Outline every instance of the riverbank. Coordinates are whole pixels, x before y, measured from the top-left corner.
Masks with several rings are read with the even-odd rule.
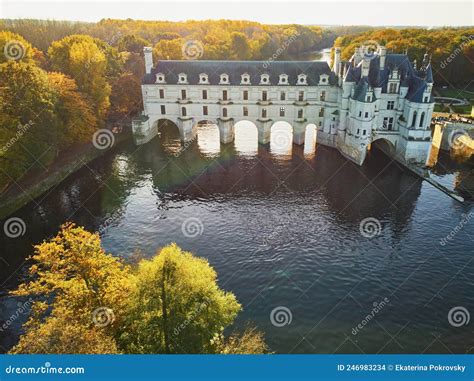
[[[108,152],[112,150],[125,141],[132,139],[131,130],[125,128],[119,133],[114,133],[114,142],[109,148],[103,149],[96,148],[91,142],[81,145],[59,155],[57,159],[43,171],[25,175],[23,178],[13,184],[4,192],[0,196],[0,220],[11,215],[16,211],[46,193],[66,179],[69,176],[84,166]]]

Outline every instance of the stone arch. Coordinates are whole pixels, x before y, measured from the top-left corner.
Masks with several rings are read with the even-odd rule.
[[[180,151],[182,144],[182,132],[178,123],[177,123],[171,119],[165,118],[161,118],[156,120],[153,124],[153,130],[154,128],[158,137],[160,146],[168,153],[173,154]]]
[[[395,143],[388,139],[384,137],[379,137],[372,141],[372,142],[370,146],[371,151],[374,148],[378,149],[387,155],[387,156],[392,157],[396,156],[396,141]]]
[[[212,156],[220,154],[220,133],[218,124],[217,120],[211,118],[209,119],[201,119],[196,122],[193,126],[193,135],[197,141],[198,148],[203,154]]]
[[[293,137],[294,128],[290,123],[284,120],[279,120],[272,123],[270,129],[270,151],[278,155],[291,155],[292,151]]]
[[[258,128],[256,122],[249,120],[243,119],[238,121],[234,125],[234,146],[236,150],[240,153],[244,155],[256,155],[258,152]]]
[[[308,123],[305,127],[304,148],[304,154],[307,155],[314,155],[315,151],[316,151],[317,135],[317,128],[316,124],[312,123]]]

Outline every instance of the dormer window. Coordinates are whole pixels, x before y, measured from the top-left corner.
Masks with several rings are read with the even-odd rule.
[[[307,78],[306,74],[300,74],[298,75],[297,84],[300,85],[307,85]]]
[[[224,73],[220,75],[220,82],[218,83],[223,84],[228,84],[229,82],[229,75]]]
[[[269,82],[270,77],[269,74],[262,74],[261,77],[260,84],[268,84]]]
[[[318,82],[322,85],[327,85],[329,81],[329,76],[326,74],[322,74],[320,77],[320,82]]]
[[[178,76],[178,83],[182,84],[186,84],[188,83],[187,80],[187,75],[183,73],[180,73]]]
[[[209,84],[209,82],[208,75],[204,73],[201,73],[199,76],[199,84]]]
[[[286,74],[281,74],[279,77],[279,84],[282,85],[287,85],[288,83],[288,75]]]
[[[165,75],[163,73],[160,73],[156,74],[156,83],[165,83]]]
[[[372,95],[371,94],[367,94],[366,97],[366,102],[371,102],[372,100]]]
[[[241,84],[250,84],[250,75],[247,73],[245,73],[241,75]]]

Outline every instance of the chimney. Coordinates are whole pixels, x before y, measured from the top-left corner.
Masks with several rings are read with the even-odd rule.
[[[384,70],[386,58],[386,54],[387,50],[384,46],[380,46],[379,48],[380,60],[380,70]]]
[[[365,57],[364,57],[362,61],[361,70],[361,77],[368,77],[369,73],[370,64],[371,60],[369,58]]]
[[[145,65],[145,70],[147,74],[150,74],[153,66],[152,47],[144,47],[143,49],[144,53]]]
[[[339,70],[341,59],[341,49],[338,47],[336,47],[335,50],[334,57],[333,72],[337,75],[339,74]]]

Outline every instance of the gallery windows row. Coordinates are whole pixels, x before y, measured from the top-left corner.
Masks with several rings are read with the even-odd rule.
[[[249,117],[249,107],[243,105],[242,110],[242,117]],[[183,105],[180,110],[180,114],[183,118],[188,116],[187,107]],[[288,116],[285,107],[279,107],[279,116],[284,117]],[[304,119],[304,110],[300,107],[297,111],[297,119]],[[268,118],[268,113],[266,108],[261,108],[260,118]],[[208,106],[202,106],[202,116],[209,116],[209,110]],[[222,107],[222,117],[227,118],[229,114],[227,107]],[[160,106],[160,111],[162,115],[166,115],[166,108],[165,104]],[[318,116],[320,117],[324,117],[324,108],[320,108]]]
[[[260,101],[269,101],[270,99],[268,91],[264,90],[260,92]],[[229,94],[229,90],[222,90],[220,99],[224,101],[230,100]],[[297,94],[297,101],[306,101],[306,95],[305,91],[299,91]],[[188,93],[186,89],[181,89],[180,96],[180,100],[188,100]],[[288,99],[287,92],[281,91],[279,95],[279,100],[284,101]],[[249,90],[242,90],[242,99],[246,101],[249,100]],[[208,90],[204,89],[201,92],[201,99],[206,100],[208,99]],[[319,95],[319,101],[326,101],[326,91],[321,91]],[[165,93],[164,89],[159,89],[159,99],[165,99]]]

